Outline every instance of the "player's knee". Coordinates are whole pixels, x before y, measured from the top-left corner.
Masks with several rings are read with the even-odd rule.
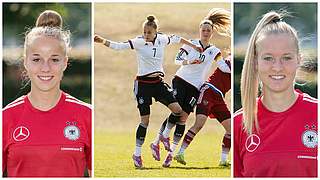
[[[168,118],[168,122],[173,123],[171,124],[175,124],[180,121],[180,114],[171,113]]]
[[[186,121],[188,118],[189,114],[183,111],[182,111],[179,122],[178,123],[178,124],[182,124],[181,125],[186,123]]]
[[[179,115],[181,115],[182,111],[183,111],[181,107],[178,103],[174,103],[171,109],[172,113]]]
[[[150,115],[150,106],[148,105],[142,105],[138,107],[140,114],[141,118],[143,116]]]
[[[139,123],[146,127],[148,127],[149,123],[149,118],[141,118],[141,123]]]

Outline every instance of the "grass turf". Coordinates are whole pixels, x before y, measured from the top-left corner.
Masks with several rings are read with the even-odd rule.
[[[156,134],[156,132],[148,133],[146,139],[142,152],[142,156],[144,165],[144,169],[136,169],[133,164],[131,157],[134,149],[135,139],[134,133],[128,133],[116,132],[112,133],[103,131],[98,131],[95,135],[95,177],[230,177],[230,168],[223,168],[218,166],[220,155],[220,142],[223,134],[219,133],[199,133],[194,140],[185,153],[185,160],[188,162],[186,166],[179,164],[174,160],[170,168],[162,168],[162,162],[166,155],[166,152],[161,144],[161,161],[155,161],[152,157],[149,146]]]

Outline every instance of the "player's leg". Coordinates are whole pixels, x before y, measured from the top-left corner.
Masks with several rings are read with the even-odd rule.
[[[163,134],[159,136],[160,141],[164,144],[165,149],[168,151],[170,151],[170,141],[169,137],[170,131],[173,127],[179,120],[182,112],[182,108],[181,107],[174,96],[171,90],[170,86],[163,82],[158,86],[160,86],[159,90],[156,94],[158,95],[154,98],[158,101],[165,105],[170,109],[171,113],[167,119],[167,122],[166,127],[162,133]],[[167,127],[167,131],[166,129]]]
[[[190,144],[194,138],[196,134],[200,131],[206,122],[207,118],[207,116],[202,114],[197,114],[196,116],[196,120],[192,127],[190,128],[184,137],[182,145],[179,151],[179,153],[184,153],[184,152]]]
[[[183,110],[183,108],[184,101],[186,94],[186,88],[184,82],[181,78],[175,77],[174,77],[172,81],[172,85],[173,91],[172,93],[175,98]],[[186,116],[186,113],[182,111],[180,114],[180,119],[169,117],[173,115],[171,113],[167,119],[167,123],[162,134],[166,139],[168,136],[169,138],[171,129],[180,121],[184,121],[183,120],[185,117],[182,116]],[[169,105],[168,107],[170,108]],[[172,111],[171,108],[170,110]]]
[[[140,115],[140,119],[141,119],[136,131],[136,144],[134,153],[132,157],[133,158],[134,164],[137,168],[141,168],[143,167],[141,155],[142,153],[142,146],[144,143],[147,131],[148,123],[149,125],[150,109],[150,105],[152,104],[152,100],[150,94],[150,89],[145,84],[141,83],[135,82],[135,90],[136,98]]]
[[[197,103],[196,114],[196,120],[193,125],[188,131],[185,135],[181,146],[178,153],[177,154],[174,159],[178,161],[180,163],[185,165],[186,163],[184,159],[184,153],[187,148],[194,138],[195,136],[201,129],[204,125],[207,119],[211,106],[211,105],[208,101],[208,93],[209,95],[208,87],[204,86],[202,86],[200,90],[199,98]]]
[[[228,159],[228,155],[231,147],[231,114],[223,98],[222,99],[221,95],[219,99],[218,95],[215,99],[214,105],[212,108],[212,113],[220,123],[221,123],[225,130],[225,132],[224,136],[222,140],[221,147],[221,157],[219,165],[222,166],[228,166],[231,164],[226,160]]]
[[[181,118],[180,116],[180,121],[176,123],[176,127],[174,133],[173,142],[171,146],[170,147],[171,151],[169,151],[162,165],[164,166],[162,167],[169,167],[171,164],[175,150],[179,143],[184,133],[185,129],[185,125],[186,119],[187,119],[189,114],[183,111],[182,114]]]
[[[162,136],[160,136],[160,140],[163,142],[164,146],[167,151],[171,151],[170,146],[170,137],[169,139],[171,129],[174,127],[177,122],[179,122],[182,112],[183,112],[180,105],[176,102],[169,104],[168,107],[171,111],[171,113],[168,118],[166,126],[163,132],[162,131]]]
[[[222,143],[222,147],[221,156],[220,165],[223,166],[229,166],[229,165],[228,161],[227,161],[231,146],[231,119],[229,118],[221,122],[226,131],[223,138]]]
[[[203,114],[197,114],[196,116],[196,120],[194,124],[188,131],[185,135],[181,146],[178,153],[177,154],[174,158],[178,162],[185,165],[186,163],[186,161],[184,159],[184,154],[185,150],[186,150],[193,140],[195,136],[202,128],[206,122],[207,118],[207,116]]]
[[[154,140],[150,145],[150,150],[151,148],[152,155],[155,160],[160,161],[160,147],[159,145],[163,130],[165,129],[167,122],[167,118],[162,124],[159,131]]]
[[[180,119],[176,124],[175,132],[174,133],[173,144],[171,149],[171,153],[168,153],[172,155],[173,155],[173,151],[174,153],[176,147],[179,143],[184,133],[185,129],[185,123],[190,113],[193,112],[195,106],[198,98],[199,96],[199,91],[196,87],[182,79],[178,77],[174,77],[173,82],[174,94],[180,105],[183,111],[182,111]],[[170,122],[169,122],[166,127],[165,132],[168,128]],[[166,133],[164,133],[165,138],[167,136]]]
[[[142,152],[142,146],[144,143],[147,131],[148,124],[149,124],[150,110],[150,106],[147,107],[143,107],[139,108],[139,109],[141,113],[141,111],[140,109],[147,108],[143,110],[146,112],[148,112],[149,110],[149,114],[147,115],[141,115],[141,121],[137,128],[136,133],[136,143],[135,150],[133,155],[134,165],[139,168],[140,168],[144,165],[142,165],[142,160],[141,156]]]

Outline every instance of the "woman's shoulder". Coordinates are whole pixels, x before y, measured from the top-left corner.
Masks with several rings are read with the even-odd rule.
[[[18,111],[20,109],[25,105],[25,101],[26,95],[24,95],[20,97],[10,103],[3,108],[3,112],[6,113],[4,112],[14,111]]]
[[[92,108],[91,104],[86,103],[74,97],[67,93],[64,93],[65,97],[65,101],[67,104],[68,105],[73,107],[77,107],[85,110],[91,111],[92,109]]]
[[[235,112],[233,117],[235,118],[233,118],[234,122],[234,128],[238,128],[242,127],[242,120],[243,112],[242,108],[240,109]]]
[[[318,102],[319,101],[315,98],[306,93],[300,93],[301,98],[302,97],[301,101],[302,99],[302,103],[303,102],[307,104],[317,106]]]

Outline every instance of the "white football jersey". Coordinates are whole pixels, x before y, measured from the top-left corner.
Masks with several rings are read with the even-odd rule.
[[[183,65],[177,70],[176,75],[194,86],[199,89],[205,81],[206,77],[215,58],[221,51],[217,48],[216,47],[211,45],[207,47],[203,47],[199,39],[195,39],[197,40],[191,40],[192,43],[199,46],[202,46],[204,50],[201,54],[188,45],[184,45],[180,48],[180,52],[177,55],[175,60],[176,62],[186,60],[191,61],[197,59],[201,60],[202,62],[203,63],[197,64],[193,64]]]
[[[176,43],[180,43],[181,37],[174,35],[167,35],[159,33],[157,33],[154,42],[146,42],[142,36],[139,36],[133,39],[128,40],[128,42],[121,43],[113,42],[110,41],[110,48],[118,50],[124,49],[128,49],[130,48],[136,50],[137,54],[138,67],[138,71],[137,76],[142,76],[154,73],[155,72],[161,72],[164,74],[163,66],[164,56],[164,51],[166,46],[170,44]]]

